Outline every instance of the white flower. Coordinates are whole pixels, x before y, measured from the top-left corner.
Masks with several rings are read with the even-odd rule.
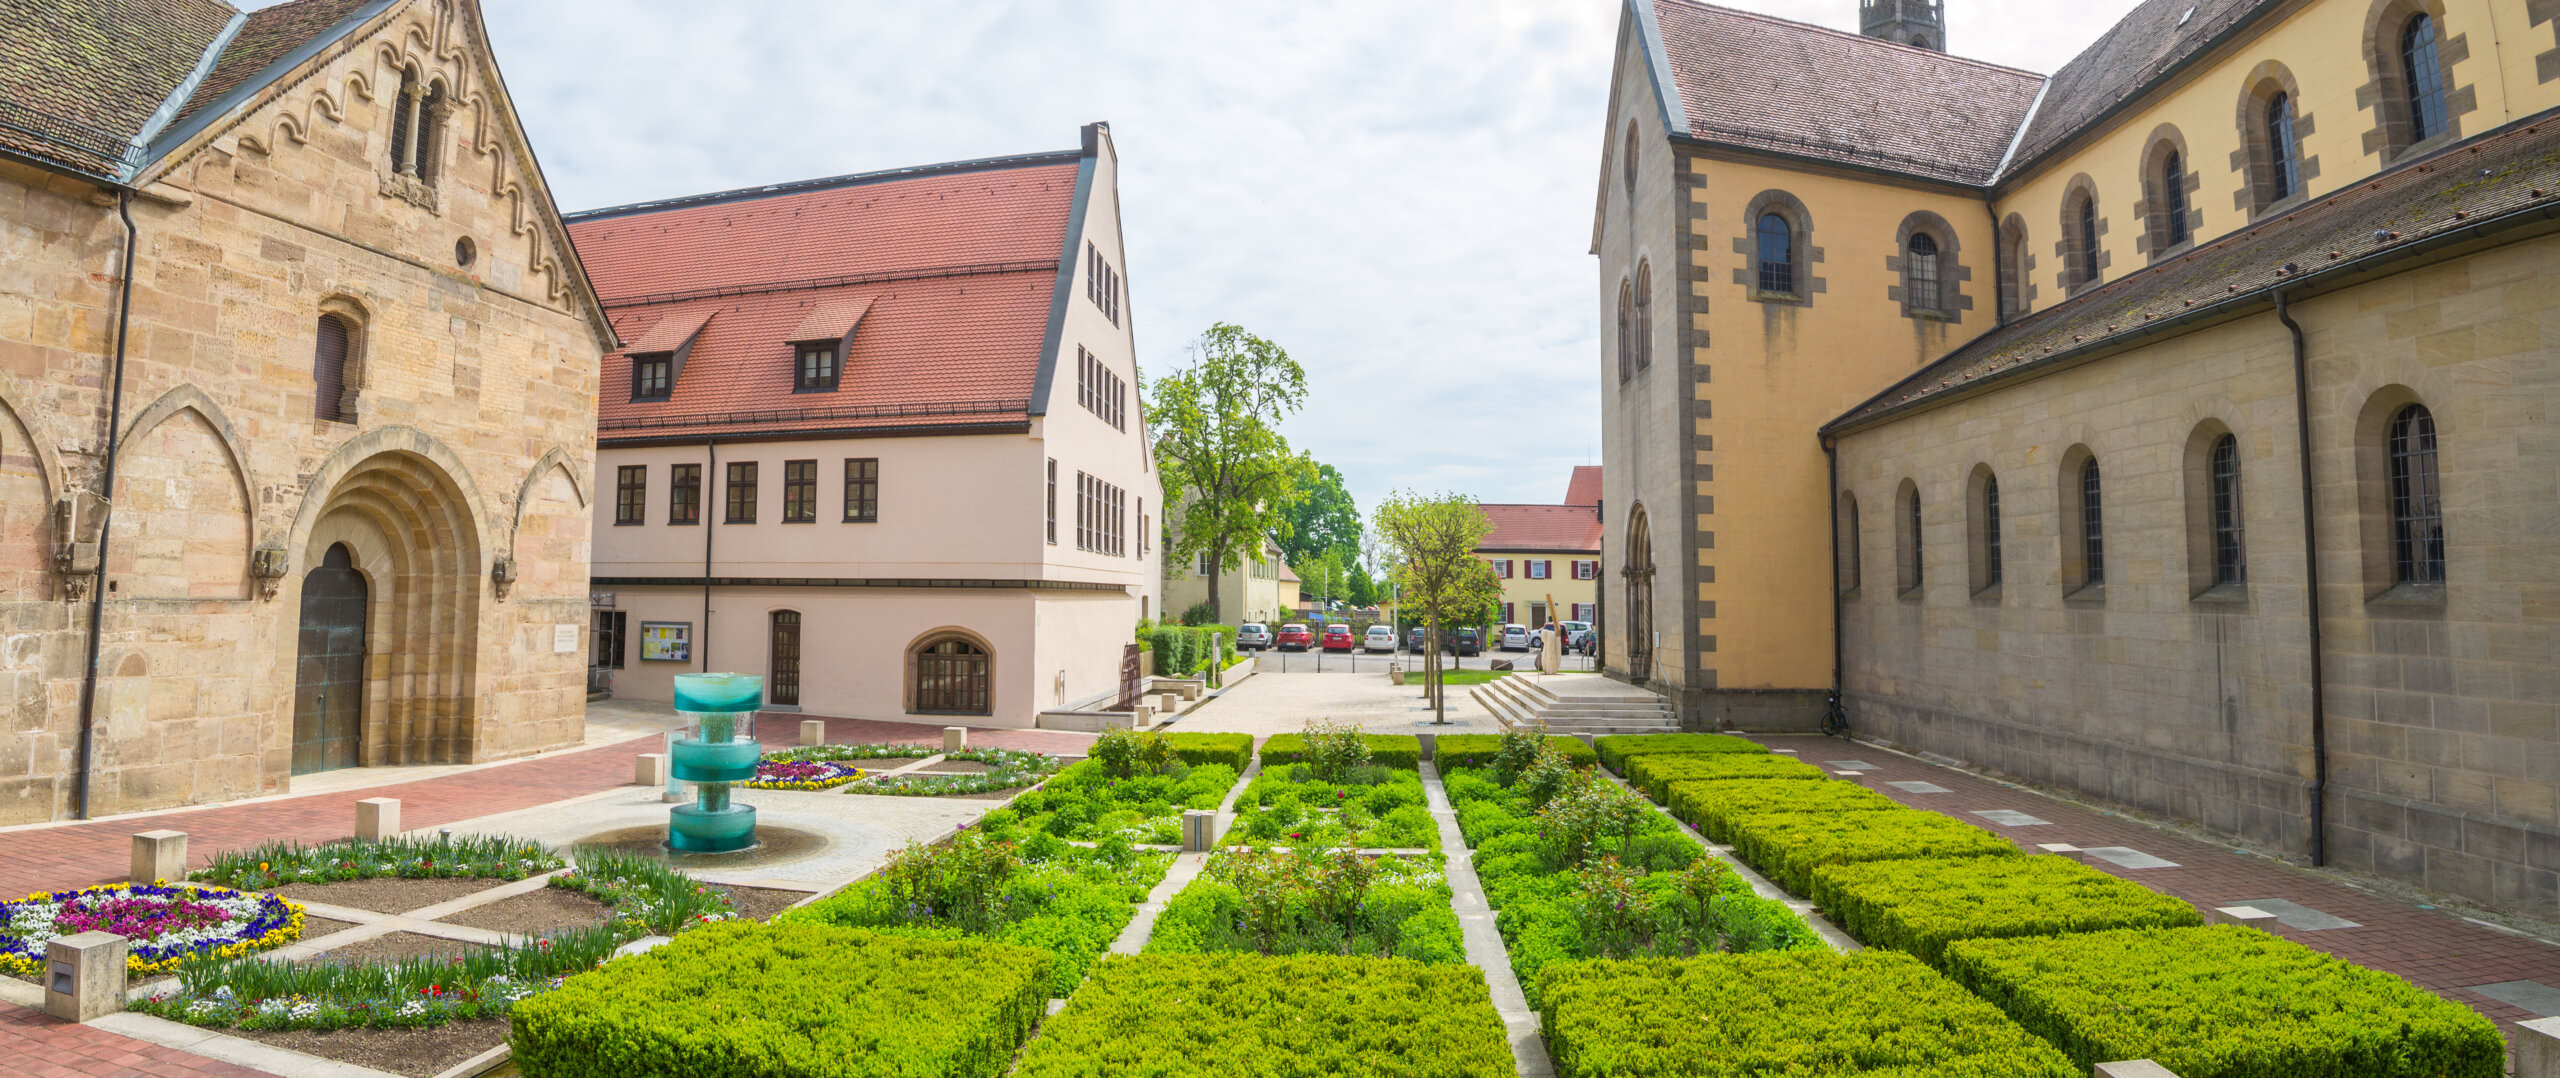
[[[227,1000],[233,997],[233,989],[227,985],[217,986],[212,996],[217,999]]]

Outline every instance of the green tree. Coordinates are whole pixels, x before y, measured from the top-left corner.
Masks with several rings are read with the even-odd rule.
[[[1474,552],[1492,524],[1471,499],[1454,493],[1427,497],[1400,491],[1383,501],[1376,512],[1375,531],[1392,548],[1401,610],[1422,622],[1426,630],[1425,682],[1433,704],[1436,724],[1445,724],[1445,698],[1440,681],[1440,650],[1437,643],[1443,624],[1457,624],[1452,618],[1481,611],[1488,602],[1498,600],[1500,585],[1490,566]]]
[[[1355,606],[1364,607],[1376,605],[1379,601],[1379,588],[1365,565],[1354,563],[1348,575],[1346,594],[1347,600]]]
[[[1337,468],[1308,460],[1312,478],[1300,485],[1282,505],[1281,512],[1291,525],[1287,536],[1278,540],[1293,567],[1308,563],[1319,555],[1330,554],[1345,567],[1357,559],[1362,536],[1362,524],[1356,504]]]
[[[1143,386],[1147,421],[1157,436],[1154,450],[1161,480],[1171,504],[1166,515],[1172,540],[1163,551],[1167,563],[1182,563],[1210,554],[1209,602],[1216,609],[1223,574],[1240,569],[1247,555],[1258,553],[1267,536],[1285,543],[1291,531],[1281,508],[1310,474],[1310,460],[1292,453],[1276,425],[1303,405],[1306,389],[1305,371],[1280,346],[1223,321],[1210,327],[1192,346],[1194,364]]]

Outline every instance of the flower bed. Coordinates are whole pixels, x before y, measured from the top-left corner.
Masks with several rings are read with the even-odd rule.
[[[594,968],[609,958],[626,937],[609,925],[551,936],[524,946],[485,949],[456,958],[410,958],[395,962],[340,965],[324,961],[305,964],[254,960],[184,964],[179,969],[177,990],[129,1004],[134,1010],[193,1025],[260,1030],[427,1027],[454,1021],[505,1015],[519,1002],[560,985],[564,976]]]
[[[1266,759],[1263,769],[1236,800],[1236,820],[1218,841],[1223,845],[1246,845],[1257,849],[1337,847],[1439,849],[1438,827],[1429,814],[1424,789],[1418,772],[1369,766],[1357,768],[1334,781],[1319,777],[1314,763],[1272,764]]]
[[[1706,733],[1679,733],[1673,734],[1609,735],[1595,738],[1594,747],[1601,762],[1612,770],[1623,772],[1625,758],[1649,754],[1672,753],[1720,753],[1765,754],[1769,750],[1758,743],[1729,735]]]
[[[2131,929],[2036,938],[1967,940],[1947,946],[1945,968],[1953,977],[2068,1053],[2082,1073],[2099,1061],[2149,1058],[2184,1078],[2498,1078],[2504,1071],[2504,1046],[2496,1026],[2482,1015],[2390,974],[2366,969],[2255,929],[2221,926],[2203,928]]]
[[[1779,780],[1830,780],[1822,769],[1787,756],[1728,753],[1702,753],[1694,754],[1650,754],[1625,758],[1625,775],[1629,783],[1657,803],[1666,803],[1671,784],[1689,781]]]
[[[612,908],[612,923],[628,939],[648,934],[671,935],[703,924],[735,918],[735,908],[725,893],[648,857],[601,848],[578,849],[576,867],[550,878],[549,886],[588,895]]]
[[[1029,752],[1001,749],[980,749],[948,754],[945,759],[985,763],[990,769],[982,773],[949,773],[911,772],[903,775],[874,777],[851,792],[895,796],[943,796],[980,793],[1032,785],[1057,772],[1062,764],[1057,758]]]
[[[1734,779],[1730,780],[1673,782],[1669,787],[1667,805],[1673,814],[1714,843],[1730,842],[1728,822],[1737,816],[1778,812],[1822,814],[1869,811],[1902,811],[1905,807],[1883,795],[1852,782],[1806,782],[1797,780]]]
[[[830,744],[799,746],[765,753],[763,759],[771,761],[835,762],[860,760],[919,759],[941,753],[941,746],[915,743],[849,744]]]
[[[375,840],[349,838],[313,845],[271,842],[247,849],[218,853],[207,867],[190,873],[188,878],[248,890],[264,890],[295,883],[326,883],[378,878],[481,878],[510,881],[561,868],[564,861],[534,840],[505,836],[469,836],[423,839],[396,837]]]
[[[812,791],[829,789],[860,781],[867,772],[850,762],[810,760],[778,760],[768,756],[758,763],[754,777],[743,784],[749,788]]]
[[[1451,906],[1452,892],[1435,858],[1365,857],[1344,848],[1320,854],[1299,851],[1221,853],[1212,858],[1201,877],[1172,899],[1158,916],[1144,953],[1254,952],[1269,955],[1312,953],[1402,957],[1428,963],[1464,962],[1460,925]]]
[[[1906,951],[1934,966],[1942,964],[1945,948],[1955,940],[2049,935],[2119,928],[2197,926],[2204,922],[2194,907],[2185,901],[2057,856],[1895,860],[1831,865],[1815,870],[1810,898],[1850,934],[1871,945]]]
[[[1764,813],[1740,816],[1727,821],[1735,853],[1773,881],[1796,895],[1810,895],[1813,871],[1824,865],[1872,861],[1971,856],[2022,857],[2020,849],[2001,836],[1934,813],[1907,809],[1889,812],[1815,813]]]
[[[105,885],[68,891],[34,893],[19,901],[0,903],[0,972],[37,976],[43,970],[47,943],[56,938],[89,931],[106,931],[128,938],[127,968],[129,976],[162,972],[198,956],[224,958],[267,949],[298,939],[303,927],[303,907],[282,897],[209,884],[154,884]]]
[[[1181,842],[1181,813],[1187,809],[1215,809],[1236,781],[1238,772],[1221,764],[1186,765],[1171,760],[1156,771],[1117,775],[1104,760],[1090,759],[1061,770],[1036,790],[1028,791],[981,819],[980,826],[997,834],[1024,837],[1036,832],[1076,841],[1097,841],[1113,835],[1132,843],[1176,845]]]
[[[2072,1078],[2089,1073],[1988,1005],[1908,956],[1884,950],[1847,955],[1812,951],[1627,961],[1568,962],[1548,966],[1539,977],[1542,1024],[1558,1078],[1757,1078],[1764,1075],[1888,1075],[1897,1078]]]
[[[1479,969],[1461,964],[1426,965],[1406,960],[1313,955],[1274,957],[1252,954],[1151,955],[1110,957],[1045,1026],[1014,1072],[1020,1078],[1273,1078],[1277,1076],[1376,1075],[1445,1078],[1509,1078],[1517,1072],[1506,1034]]]

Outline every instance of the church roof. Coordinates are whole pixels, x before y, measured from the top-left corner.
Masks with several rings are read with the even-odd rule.
[[[2276,0],[2145,0],[2056,73],[2021,137],[2005,175],[2015,174],[2128,101],[2154,81],[2199,54],[2233,30],[2275,5]]]

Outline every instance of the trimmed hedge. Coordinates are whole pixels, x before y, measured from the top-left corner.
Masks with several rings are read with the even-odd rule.
[[[903,936],[938,939],[979,939],[1038,948],[1055,959],[1044,990],[1051,998],[1066,996],[1117,938],[1173,862],[1170,853],[1131,853],[1123,857],[1099,850],[1073,847],[1052,837],[1033,840],[1046,856],[1025,856],[1000,880],[991,880],[1001,922],[969,930],[931,912],[910,908],[891,890],[888,872],[877,872],[824,897],[774,916],[774,923],[813,922]]]
[[[1501,747],[1502,734],[1456,734],[1438,736],[1435,740],[1435,766],[1444,773],[1455,767],[1481,768],[1491,766]],[[1551,735],[1544,741],[1574,766],[1589,766],[1597,762],[1596,750],[1579,738],[1568,735]]]
[[[1164,735],[1177,757],[1188,765],[1220,764],[1233,768],[1239,775],[1248,767],[1254,752],[1252,735],[1243,733],[1172,732]]]
[[[1674,816],[1689,824],[1712,842],[1729,843],[1728,821],[1738,816],[1783,812],[1818,814],[1864,811],[1899,811],[1906,807],[1857,783],[1842,781],[1806,782],[1793,779],[1704,780],[1673,781],[1668,788],[1668,807]]]
[[[1557,963],[1538,977],[1542,1024],[1558,1078],[1757,1078],[1764,1075],[1864,1075],[1873,1078],[2071,1078],[2087,1073],[1996,1010],[1908,956],[1883,950],[1841,955],[1824,950],[1693,957],[1689,958]]]
[[[1967,940],[1946,948],[1947,973],[2074,1057],[2083,1071],[2100,1061],[2149,1058],[2185,1078],[2500,1078],[2505,1048],[2495,1024],[2471,1008],[2446,1000],[2393,975],[2357,966],[2267,933],[2232,925],[2202,928],[2130,929],[2039,938]]]
[[[1810,898],[1849,933],[1870,945],[1906,951],[1935,966],[1942,966],[1946,945],[1961,939],[2041,936],[2124,928],[2197,926],[2204,920],[2191,904],[2061,857],[1962,857],[1949,859],[1897,860],[1829,865],[1815,871]]]
[[[1393,769],[1417,770],[1420,759],[1420,739],[1413,735],[1362,734],[1360,739],[1370,747],[1372,765]],[[1307,748],[1304,734],[1276,734],[1262,742],[1260,753],[1263,766],[1266,770],[1279,765],[1301,762]]]
[[[1827,780],[1829,776],[1820,768],[1788,756],[1708,753],[1704,754],[1651,754],[1625,758],[1625,775],[1629,783],[1657,803],[1666,803],[1669,787],[1676,782],[1756,779],[1801,780]]]
[[[1440,849],[1438,826],[1429,814],[1425,789],[1417,772],[1378,768],[1361,777],[1381,781],[1333,783],[1315,779],[1310,766],[1302,764],[1275,765],[1266,760],[1264,768],[1236,799],[1234,821],[1217,841],[1221,846],[1242,844],[1258,848],[1320,848],[1334,846]]]
[[[522,1071],[547,1078],[619,1078],[640,1074],[714,1074],[744,1078],[813,1078],[852,1075],[943,1075],[978,1078],[1000,1075],[1045,1013],[1050,955],[1034,948],[979,942],[898,938],[820,924],[764,925],[726,921],[687,933],[648,953],[623,958],[516,1005],[509,1042]]]
[[[1842,815],[1793,813],[1772,813],[1741,816],[1727,823],[1735,852],[1775,883],[1798,895],[1809,895],[1814,870],[1824,865],[1872,861],[1967,856],[2023,856],[2014,844],[1991,832],[1930,812],[1908,809],[1897,812],[1855,812]]]
[[[1663,753],[1724,753],[1767,754],[1766,747],[1739,737],[1708,733],[1683,733],[1679,734],[1611,735],[1595,738],[1594,746],[1601,762],[1613,770],[1623,771],[1625,757]]]
[[[1479,970],[1464,964],[1427,965],[1402,959],[1309,955],[1278,957],[1244,954],[1112,956],[1043,1028],[1015,1071],[1019,1078],[1226,1078],[1345,1075],[1431,1076],[1435,1078],[1508,1078],[1517,1073],[1509,1042]]]

